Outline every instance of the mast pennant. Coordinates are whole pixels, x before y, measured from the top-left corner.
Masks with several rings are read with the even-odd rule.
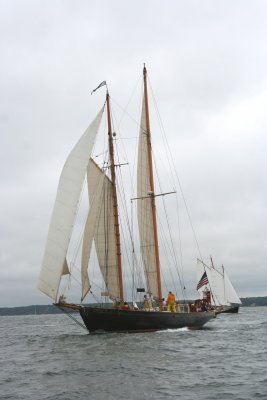
[[[106,83],[106,81],[102,81],[91,93],[91,95],[97,90],[101,87],[103,86],[107,86]]]

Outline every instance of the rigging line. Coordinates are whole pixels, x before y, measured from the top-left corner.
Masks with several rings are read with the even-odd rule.
[[[177,252],[176,252],[174,244],[172,244],[174,257],[176,261],[176,267],[180,270],[181,268],[181,275],[179,278],[182,282],[184,288],[185,286],[184,282],[183,269],[184,271],[183,264],[182,249],[181,230],[179,214],[178,197],[176,190],[175,192],[170,192],[172,193],[176,193],[176,204],[177,208],[178,228],[179,247],[180,253],[180,258],[178,257],[180,261],[180,269],[178,266],[176,258],[177,258]],[[153,150],[153,156],[154,164],[156,172],[157,180],[161,192],[163,191],[160,180],[159,173],[156,161],[159,158],[154,155],[155,153]],[[165,199],[163,199],[162,198],[165,209],[165,214],[166,212],[166,206]],[[173,239],[171,235],[171,229],[169,229],[169,231],[172,243],[173,243]],[[166,219],[169,224],[169,220],[166,214]]]
[[[142,274],[141,264],[140,259],[140,257],[138,258],[134,247],[132,250],[132,272],[133,280],[132,293],[132,297],[136,299],[137,297],[137,292],[134,290],[138,287],[142,287],[143,286],[144,278]],[[134,227],[134,222],[133,213],[134,215],[133,208],[135,206],[131,200],[131,210],[132,230],[132,236],[134,235],[133,231]]]
[[[169,291],[169,283],[167,286],[167,282],[165,276],[167,274],[161,274],[161,278],[163,279],[164,285],[166,290]],[[166,248],[164,240],[161,240],[161,248],[163,248],[164,253],[168,260],[168,252],[166,252]],[[175,288],[175,285],[174,280],[172,275],[172,271],[170,270],[169,263],[168,264],[168,270],[171,276],[172,284],[173,284]],[[158,234],[159,232],[159,237],[161,238],[163,237],[161,229],[161,223],[159,220],[158,223],[160,228]],[[162,265],[161,268],[162,270]],[[162,257],[161,258],[162,260]]]
[[[72,273],[70,274],[70,278],[72,278],[81,285],[81,282],[77,279],[73,273],[73,270],[77,270],[79,273],[79,275],[81,271],[80,270],[77,266],[76,263],[78,256],[79,250],[80,250],[84,234],[85,227],[88,215],[88,213],[87,211],[87,215],[80,231],[79,239],[73,256],[71,261]],[[96,200],[94,196],[92,197],[91,195],[91,204],[93,204]],[[100,180],[99,182],[98,185],[102,184]],[[89,201],[89,196],[88,199]]]
[[[171,151],[169,148],[168,141],[162,121],[157,104],[156,98],[154,94],[153,89],[149,80],[149,85],[152,96],[153,102],[158,120],[159,125],[163,141],[168,162],[170,171],[174,178],[175,174],[173,173],[173,169],[175,172],[175,169],[174,162],[171,163],[169,158],[171,158],[168,156],[172,155]]]
[[[101,155],[105,156],[102,158],[105,160],[109,159],[108,158],[108,152],[107,147],[108,149],[107,140],[107,129],[108,131],[107,124],[107,116],[105,112],[104,116],[105,116],[104,120],[104,124],[101,135],[102,139],[101,144],[101,146],[99,144],[99,148],[101,147],[102,149],[101,153],[99,153],[99,157]],[[100,134],[98,134],[98,137],[100,137]]]
[[[180,274],[180,269],[182,269],[183,271],[182,264],[181,262],[181,267],[179,267],[178,263],[178,259],[177,252],[175,248],[174,241],[170,226],[169,219],[167,213],[166,204],[165,199],[162,199],[167,222],[169,234],[171,242],[171,247],[174,259],[175,260],[176,272],[178,276],[184,298],[186,297],[184,291],[185,285],[183,277],[183,274]],[[180,248],[181,248],[180,231],[180,226],[178,235],[179,237]]]
[[[131,232],[130,222],[127,210],[126,198],[125,193],[122,176],[121,171],[121,169],[119,169],[119,178],[121,182],[121,185],[119,186],[118,187],[119,194],[122,206],[122,208],[124,212],[126,223],[128,230],[128,232],[130,239],[131,244],[133,249],[134,249],[134,243],[133,238]]]
[[[132,194],[131,197],[134,197],[134,194],[136,190],[136,185],[135,188],[133,182],[136,182],[137,178],[136,175],[134,181],[134,172],[135,170],[135,176],[136,174],[137,176],[137,172],[138,156],[139,156],[138,152],[140,136],[141,123],[141,119],[143,95],[143,86],[142,86],[140,95],[139,96],[139,102],[138,111],[139,119],[137,127],[137,137],[135,144],[134,155],[134,159],[131,177],[132,186],[131,189],[132,189],[131,194]],[[138,208],[136,207],[135,207],[136,209]]]
[[[220,272],[217,268],[208,266],[208,265],[203,262],[203,260],[199,259],[196,260],[201,263],[203,265],[204,269],[205,267],[209,269],[210,270],[214,270],[223,277],[224,276],[222,272]]]
[[[76,263],[82,243],[87,219],[88,217],[88,212],[87,212],[81,227],[79,236],[77,241],[76,246],[74,250],[71,262],[72,267],[73,265],[80,273],[80,271],[76,265]],[[86,182],[86,178],[84,181],[82,194],[84,194],[85,186],[88,186],[84,183]],[[93,199],[91,199],[91,203],[93,203],[95,201],[93,196]],[[82,197],[81,195],[80,202],[81,203],[82,201]],[[89,195],[88,197],[88,204],[89,202]],[[100,185],[100,182],[99,183]],[[77,217],[76,218],[77,220]]]
[[[134,174],[136,162],[136,157],[138,146],[138,140],[139,134],[138,132],[136,137],[133,138],[137,141],[136,142],[134,152],[133,164],[133,168],[128,167],[128,172],[130,176],[131,187],[132,197],[135,189],[134,188]],[[128,155],[127,157],[127,152],[123,140],[122,142],[122,146],[126,159],[129,159]],[[118,149],[118,145],[117,141],[115,141],[115,145],[117,150],[117,157],[119,154]],[[141,108],[142,104],[142,98],[140,98],[139,110],[140,111]],[[119,133],[120,134],[120,128],[119,130],[120,121],[119,123],[116,121],[117,125]],[[140,120],[137,124],[136,120],[135,122],[139,129],[140,129]],[[140,82],[141,76],[140,77],[138,83]],[[137,89],[134,89],[134,93],[135,91]],[[116,117],[115,115],[115,121],[116,119]],[[120,135],[120,139],[121,139],[121,135]],[[139,112],[139,116],[140,114],[140,112]]]
[[[184,291],[184,287],[185,287],[183,279],[181,278],[179,264],[178,266],[176,250],[175,249],[173,237],[171,231],[169,220],[166,207],[166,202],[164,198],[162,200],[167,224],[168,230],[169,235],[171,243],[171,249],[175,263],[175,268],[180,284],[182,294],[184,299],[186,298]]]
[[[175,249],[173,238],[171,232],[169,220],[167,211],[166,207],[166,203],[164,197],[162,197],[162,201],[164,209],[165,217],[168,229],[170,239],[172,252],[176,267],[176,271],[179,279],[182,291],[183,294],[184,290],[183,288],[185,287],[183,280],[182,280],[180,275],[179,268],[177,261],[177,255]],[[159,174],[156,162],[155,161],[155,157],[153,157],[156,174],[159,187],[160,187],[160,191],[163,191],[163,189],[162,189],[159,177]],[[154,156],[154,151],[153,154]]]
[[[174,244],[174,240],[171,227],[170,226],[170,222],[167,211],[166,199],[162,198],[163,207],[164,211],[169,234],[169,236],[171,243],[170,249],[172,250],[173,258],[175,262],[176,270],[177,275],[180,282],[183,287],[181,287],[183,293],[185,286],[183,274],[183,269],[182,250],[182,246],[181,233],[179,215],[179,209],[177,206],[178,227],[178,233],[179,251],[180,257],[178,257],[178,256],[175,245]],[[159,174],[156,166],[156,171],[160,190],[162,190],[159,178]],[[176,205],[177,203],[177,193],[176,195]],[[178,260],[179,258],[179,262],[178,264]],[[180,274],[181,271],[181,276]]]
[[[133,90],[132,89],[132,94],[131,94],[129,99],[128,102],[125,107],[123,107],[118,103],[117,103],[115,99],[111,98],[116,104],[123,112],[123,113],[119,122],[118,126],[120,126],[121,123],[124,118],[125,114],[126,114],[132,119],[136,122],[133,118],[127,111],[128,107],[131,102],[136,91],[138,86],[139,86],[139,83],[142,78],[142,74],[140,74],[140,75]]]
[[[124,217],[126,221],[126,225],[128,229],[128,233],[132,247],[133,250],[134,248],[134,244],[133,237],[131,233],[131,230],[129,216],[127,210],[126,198],[124,185],[123,182],[122,171],[119,167],[117,176],[118,180],[118,189],[121,202],[123,211],[124,211]],[[120,165],[118,146],[118,145],[117,141],[115,141],[115,146],[117,157]],[[130,179],[131,185],[132,185],[132,189],[131,189],[133,192],[133,179]],[[124,152],[126,153],[123,143]],[[130,171],[130,169],[127,170]]]
[[[131,114],[124,110],[123,107],[120,106],[119,103],[118,104],[114,98],[112,98],[112,100],[118,107],[122,109],[122,111],[124,111],[127,116],[134,122],[134,124],[138,125],[138,121],[133,117],[132,118]],[[118,124],[118,128],[120,125],[122,120],[122,118]]]
[[[119,157],[120,153],[118,149],[119,149],[119,147],[118,145],[120,140],[122,139],[119,127],[116,130],[116,136],[113,140],[115,149],[116,149],[115,153],[116,155],[118,167],[119,166],[124,164],[126,164],[121,161],[128,161],[129,157],[127,156],[127,152],[125,148],[123,140],[121,142],[122,149],[124,154],[125,160],[121,160],[122,156],[121,158]],[[117,123],[116,116],[114,116],[115,123],[114,121],[113,125],[113,129],[115,125],[116,122],[116,126],[118,125]],[[113,119],[113,114],[112,116],[112,121]]]
[[[166,242],[164,234],[164,230],[162,226],[161,220],[158,218],[157,217],[158,221],[159,229],[158,231],[161,238],[161,247],[165,255],[167,262],[167,268],[169,272],[173,286],[174,286],[176,291],[177,291],[175,281],[173,275],[172,270],[170,266],[171,262],[169,260],[169,253],[166,244]],[[165,274],[161,274],[164,276],[165,276]],[[166,285],[166,282],[165,283]]]
[[[151,85],[150,86],[151,92],[154,100],[155,108],[156,109],[160,124],[163,135],[165,139],[165,144],[169,154],[172,164],[170,165],[174,172],[174,174],[178,183],[186,210],[187,214],[190,224],[194,237],[201,260],[202,258],[203,260],[201,253],[199,244],[195,230],[193,226],[192,220],[189,211],[185,198],[180,180],[175,167],[174,164],[173,156],[168,143],[166,133],[160,115],[155,98]]]
[[[134,272],[136,275],[137,284],[138,286],[136,287],[140,287],[144,286],[145,279],[144,275],[144,271],[142,261],[142,255],[140,252],[141,251],[140,246],[140,241],[139,243],[138,252],[139,252],[139,256],[137,258],[136,250],[134,255],[136,263]],[[131,200],[131,204],[133,205],[135,213],[135,216],[137,213],[137,202],[135,202],[135,205]],[[136,236],[139,237],[139,242],[140,240],[139,232],[137,225],[136,232]]]
[[[124,137],[116,138],[116,141],[123,140],[134,140],[138,139],[138,136],[134,136],[130,137]]]
[[[76,243],[71,261],[71,264],[75,262],[77,258],[78,252],[80,248],[83,232],[82,228],[81,230]],[[84,179],[84,180],[81,193],[78,204],[73,225],[74,227],[78,219],[79,212],[81,209],[82,198],[83,198],[85,187],[85,183],[86,179]],[[84,226],[83,227],[84,229]]]
[[[68,312],[63,308],[65,307],[62,307],[58,306],[62,312],[66,315],[77,324],[87,331],[87,328],[79,321],[70,313],[72,312]]]
[[[132,261],[131,259],[132,265],[132,299],[135,300],[135,265],[135,250],[132,244]],[[133,228],[134,224],[133,217],[133,203],[131,200],[131,233],[131,237],[133,237]]]
[[[81,282],[71,273],[70,272],[68,279],[65,283],[61,290],[62,293],[64,294],[70,290],[71,284],[71,280],[73,280],[80,286],[81,286]],[[77,266],[76,268],[78,269]]]
[[[103,223],[104,231],[104,260],[105,268],[103,272],[100,266],[100,268],[102,276],[103,276],[104,282],[107,282],[107,278],[108,267],[107,269],[108,263],[108,225],[107,227],[108,221],[108,216],[109,214],[107,208],[109,203],[105,200],[108,195],[106,188],[105,182],[103,182],[103,193],[101,209],[102,212],[103,210],[103,215],[104,225]],[[96,248],[96,252],[98,253],[97,250]],[[101,216],[101,211],[100,213]]]
[[[124,154],[126,160],[129,160],[129,158],[127,154],[126,148],[125,147],[124,142],[122,139],[121,143]],[[131,182],[131,189],[133,192],[133,182],[134,182],[133,178],[133,174],[131,172],[130,166],[128,169],[128,172],[130,176],[131,177],[129,181]],[[119,154],[120,154],[118,150],[118,141],[116,138],[115,142],[116,154],[120,165]],[[119,130],[119,125],[116,119],[116,116],[114,116],[114,119],[118,128],[118,133],[120,137],[119,139],[121,139],[120,128]],[[113,119],[113,114],[112,117]],[[136,155],[136,150],[135,153]]]
[[[175,269],[180,285],[182,294],[184,299],[186,299],[185,289],[185,285],[183,277],[183,274],[180,274],[180,268],[178,264],[178,258],[176,249],[174,243],[174,241],[171,229],[167,211],[166,203],[165,199],[162,199],[163,206],[165,215],[165,217],[167,224],[170,241],[170,251],[172,252],[174,261],[175,263]]]
[[[121,168],[119,168],[116,176],[117,188],[121,204],[121,208],[124,213],[124,217],[126,221],[126,225],[128,229],[128,235],[130,232],[130,226],[125,199],[125,195],[123,181],[121,172]],[[120,214],[119,217],[120,221],[120,225],[122,238],[125,244],[127,243],[126,237],[126,233],[124,229],[124,225],[122,223],[122,214]],[[127,259],[128,259],[128,263],[130,263],[129,259],[129,255],[127,250],[127,246],[125,246],[125,250]],[[116,154],[118,157],[118,148],[117,141],[115,141],[115,146]],[[128,276],[128,272],[126,269],[126,273]],[[120,161],[118,158],[119,163],[120,165]],[[121,181],[121,186],[120,184]],[[130,239],[131,241],[131,236]]]
[[[185,288],[184,273],[183,257],[182,242],[181,228],[180,217],[180,211],[178,199],[178,195],[176,195],[176,209],[177,207],[178,228],[179,246],[180,257],[181,269],[182,277],[182,281]]]
[[[91,287],[89,292],[97,303],[102,303],[102,301],[101,297],[97,296],[93,291],[92,289],[91,291],[92,286],[95,286],[98,290],[98,291],[102,292],[101,291],[103,288],[103,284],[102,286],[98,285],[95,281],[91,281]]]
[[[103,152],[96,155],[92,156],[93,160],[95,158],[101,157],[99,156],[107,155],[105,154],[109,151],[107,150]]]
[[[134,248],[133,241],[132,236],[131,238],[130,223],[126,205],[125,198],[124,188],[122,185],[122,190],[120,186],[118,189],[119,196],[121,203],[122,207],[121,207],[124,218],[126,222],[126,227],[127,229],[124,228],[124,224],[121,224],[123,241],[125,243],[125,247],[124,250],[128,261],[128,265],[132,265],[131,264],[128,246],[127,244],[128,240],[127,238],[129,237],[131,246],[131,250],[132,249]],[[132,256],[134,256],[134,252],[132,250],[131,252]],[[128,267],[126,270],[126,274],[128,275]],[[120,220],[122,220],[122,213],[120,216]],[[130,268],[130,274],[134,273],[132,272]],[[120,173],[121,174],[121,170]],[[121,179],[121,175],[120,176]]]

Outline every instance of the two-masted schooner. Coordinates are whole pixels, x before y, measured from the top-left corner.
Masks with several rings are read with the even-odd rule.
[[[105,104],[68,156],[61,174],[49,229],[38,287],[44,293],[50,297],[58,307],[79,312],[88,331],[93,332],[103,331],[110,332],[129,332],[152,331],[186,327],[193,328],[200,328],[215,316],[211,311],[191,312],[188,303],[172,311],[164,309],[161,276],[164,272],[164,266],[160,266],[159,244],[155,201],[157,196],[154,187],[153,167],[148,97],[147,71],[144,65],[143,74],[143,94],[138,151],[137,184],[137,213],[142,262],[146,285],[146,289],[141,289],[154,298],[156,304],[148,309],[138,305],[124,307],[125,300],[124,287],[124,268],[121,247],[120,219],[118,205],[115,153],[109,93],[107,89]],[[89,199],[90,205],[83,236],[81,263],[81,304],[67,303],[59,293],[61,278],[70,272],[67,260],[67,254],[78,204],[86,174],[87,178]],[[100,306],[82,304],[91,287],[88,271],[90,253],[94,242],[98,262],[105,285],[106,295],[117,307],[111,307],[107,304]],[[96,136],[99,129],[101,118],[106,108],[107,116],[108,150],[109,156],[107,165],[102,169],[91,157]]]
[[[205,264],[202,260],[198,260],[198,274],[200,278],[197,288],[201,299],[207,299],[211,307],[215,310],[216,314],[221,313],[238,313],[239,308],[242,303],[236,291],[233,286],[223,265],[220,269],[214,266],[212,257],[210,257],[211,261],[211,265]],[[203,281],[203,276],[207,277]]]

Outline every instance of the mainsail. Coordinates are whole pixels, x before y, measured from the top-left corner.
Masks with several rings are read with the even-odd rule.
[[[118,271],[118,266],[116,248],[115,224],[112,188],[112,183],[108,177],[92,159],[88,168],[87,176],[90,204],[90,209],[85,229],[83,244],[82,265],[82,299],[85,297],[90,287],[89,279],[87,270],[92,242],[93,237],[94,238],[100,269],[104,280],[109,297],[116,300],[120,297]]]
[[[38,286],[41,291],[46,294],[56,302],[61,276],[67,272],[66,267],[66,256],[79,200],[87,166],[89,162],[94,142],[101,120],[104,108],[102,108],[80,139],[69,155],[63,168],[60,178],[55,202],[50,223],[49,229]]]
[[[155,245],[153,226],[152,206],[151,205],[152,198],[150,197],[153,195],[151,186],[149,168],[148,149],[146,121],[145,98],[143,100],[139,138],[138,158],[137,175],[137,195],[138,199],[137,204],[137,213],[140,239],[141,251],[147,285],[148,290],[153,296],[158,297],[157,274],[156,264]]]

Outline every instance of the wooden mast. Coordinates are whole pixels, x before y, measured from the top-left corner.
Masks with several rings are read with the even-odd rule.
[[[147,146],[148,152],[149,173],[150,179],[150,186],[152,194],[151,197],[152,219],[153,225],[153,229],[155,248],[156,271],[157,281],[158,297],[160,310],[164,309],[163,308],[162,295],[161,281],[160,266],[159,256],[158,237],[157,229],[156,210],[155,202],[154,183],[153,173],[152,154],[151,137],[150,126],[149,111],[148,102],[147,79],[147,72],[145,64],[143,69],[144,89],[144,99],[145,103],[146,123]]]
[[[121,255],[120,232],[119,226],[118,207],[117,195],[116,184],[116,179],[115,168],[114,155],[113,136],[111,120],[110,105],[110,97],[108,91],[106,95],[107,109],[108,132],[110,164],[111,172],[112,189],[113,195],[113,200],[115,224],[116,247],[117,251],[118,276],[119,280],[120,302],[121,306],[124,301],[123,286],[122,274]]]

